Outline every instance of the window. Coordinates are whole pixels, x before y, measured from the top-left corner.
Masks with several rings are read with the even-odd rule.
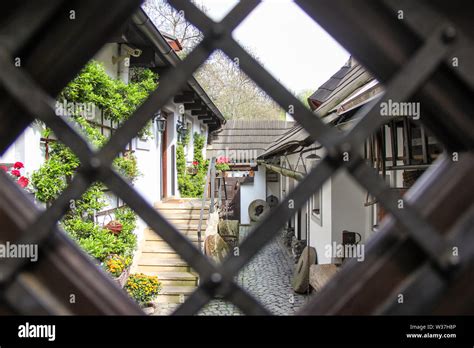
[[[322,224],[321,213],[322,203],[321,205],[322,192],[323,191],[319,190],[311,197],[311,208],[310,206],[311,211],[311,215],[313,219],[317,221],[321,226]]]

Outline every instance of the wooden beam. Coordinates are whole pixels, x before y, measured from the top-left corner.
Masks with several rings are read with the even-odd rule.
[[[211,120],[214,118],[209,114],[205,114],[207,115],[198,116],[198,120]]]
[[[209,114],[209,110],[207,109],[201,109],[199,110],[192,110],[191,113],[192,116],[202,116],[207,115]]]
[[[201,110],[204,106],[200,101],[196,101],[192,103],[184,103],[185,110]]]
[[[195,102],[195,99],[196,95],[192,92],[182,92],[182,93],[177,95],[173,98],[173,102],[176,103],[191,103]]]

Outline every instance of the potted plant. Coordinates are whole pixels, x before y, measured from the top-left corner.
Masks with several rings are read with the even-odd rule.
[[[104,263],[105,270],[112,276],[114,281],[119,287],[123,288],[125,285],[129,276],[129,267],[131,263],[131,257],[127,256],[126,257],[115,254],[113,254],[106,259]]]
[[[222,156],[218,158],[217,158],[215,167],[217,172],[224,172],[230,169],[229,162],[230,164],[230,161],[228,157]]]
[[[123,225],[117,220],[112,220],[105,225],[104,228],[108,230],[115,235],[117,235],[122,231],[123,227]]]
[[[161,284],[156,276],[149,276],[142,273],[136,273],[130,275],[125,286],[125,288],[128,293],[144,310],[147,314],[151,314],[154,312],[155,308],[154,304],[151,301],[158,295],[161,290]]]
[[[191,175],[196,175],[198,172],[198,167],[199,163],[198,161],[194,161],[193,160],[192,165],[193,166],[187,167],[187,173]]]

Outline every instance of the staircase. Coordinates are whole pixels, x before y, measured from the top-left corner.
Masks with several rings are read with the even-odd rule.
[[[155,302],[162,303],[180,303],[192,293],[198,284],[198,276],[184,260],[159,236],[148,227],[144,233],[144,240],[141,246],[136,271],[149,275],[157,276],[162,284],[162,289]],[[197,233],[200,215],[202,201],[198,199],[169,199],[155,204],[155,208],[166,218],[184,235],[194,244],[198,247],[198,237]],[[207,226],[207,222],[209,215],[209,202],[205,202],[203,218],[201,229],[204,243],[204,232]]]

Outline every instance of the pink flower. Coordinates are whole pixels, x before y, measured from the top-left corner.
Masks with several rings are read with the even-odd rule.
[[[229,158],[224,156],[222,156],[218,158],[217,161],[218,164],[222,164],[229,163]]]
[[[196,166],[200,163],[197,161],[193,161],[192,164],[194,166]]]
[[[12,170],[11,173],[13,176],[20,177],[21,175],[20,171],[15,169],[16,170]]]
[[[28,186],[29,182],[28,178],[27,178],[23,176],[22,176],[18,179],[17,183],[23,188],[26,188],[24,187]]]
[[[6,166],[2,166],[4,165],[0,166],[0,170],[2,170],[6,172],[8,172],[8,167]]]
[[[16,162],[13,166],[15,169],[19,169],[24,168],[24,164],[21,162]]]

